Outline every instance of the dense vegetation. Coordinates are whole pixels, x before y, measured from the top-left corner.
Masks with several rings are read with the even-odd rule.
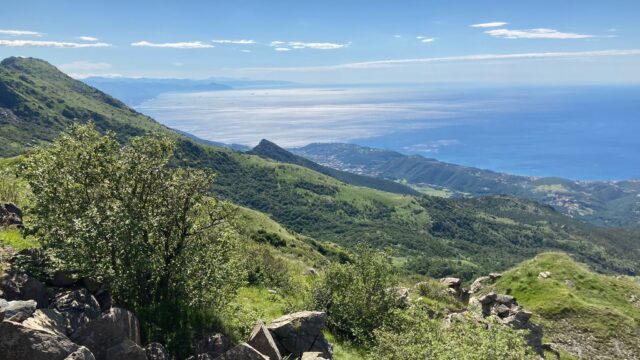
[[[504,194],[526,198],[551,205],[563,213],[579,219],[599,225],[615,226],[640,225],[640,182],[636,181],[585,182],[558,178],[538,178],[513,175],[446,163],[420,156],[407,156],[396,152],[359,146],[351,144],[311,144],[302,148],[292,149],[294,153],[334,168],[407,183],[420,190],[427,189],[438,189],[442,195],[459,197]]]

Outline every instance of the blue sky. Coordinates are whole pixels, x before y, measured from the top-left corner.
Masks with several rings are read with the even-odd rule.
[[[222,77],[287,80],[308,83],[375,83],[434,82],[556,84],[603,83],[640,83],[640,0],[583,0],[487,1],[478,0],[430,1],[327,0],[319,1],[268,0],[198,1],[23,1],[4,1],[0,15],[0,57],[19,55],[43,58],[78,78],[90,75],[199,78]]]

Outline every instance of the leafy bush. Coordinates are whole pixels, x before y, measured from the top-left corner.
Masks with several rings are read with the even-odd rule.
[[[397,284],[395,270],[390,258],[386,253],[363,247],[359,248],[351,263],[342,264],[333,262],[326,270],[312,291],[312,306],[316,309],[324,311],[328,314],[328,326],[343,336],[352,338],[361,343],[366,343],[373,339],[373,331],[388,322],[393,321],[393,311],[397,306],[396,295],[392,290]]]
[[[111,286],[115,303],[143,314],[148,336],[155,338],[189,333],[189,321],[199,309],[221,309],[243,282],[244,276],[237,249],[238,243],[230,205],[207,196],[213,179],[212,174],[197,170],[171,168],[168,164],[173,155],[174,143],[166,138],[156,137],[134,138],[127,146],[121,147],[113,134],[101,135],[90,125],[73,127],[49,147],[37,150],[27,157],[23,165],[24,174],[35,196],[29,226],[42,242],[45,249],[53,253],[60,262],[60,267],[87,276],[106,280]]]
[[[375,331],[376,343],[371,352],[371,359],[400,360],[421,360],[425,359],[454,360],[462,359],[469,360],[501,359],[510,360],[538,359],[533,351],[527,344],[521,333],[496,323],[488,326],[483,323],[478,323],[471,319],[464,321],[453,321],[450,325],[446,325],[439,319],[430,319],[422,309],[414,308],[407,311],[403,311],[396,316],[396,322]]]

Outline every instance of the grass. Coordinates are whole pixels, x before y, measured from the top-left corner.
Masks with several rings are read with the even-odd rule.
[[[601,275],[593,272],[564,253],[543,253],[505,273],[496,284],[498,291],[514,295],[518,302],[535,314],[534,320],[544,323],[547,335],[552,341],[562,343],[569,339],[579,342],[592,336],[598,339],[590,344],[596,353],[591,356],[599,356],[598,351],[604,351],[615,344],[622,343],[622,348],[631,351],[640,351],[640,345],[637,341],[637,337],[640,333],[640,285],[627,278]],[[551,276],[545,279],[538,277],[541,271],[550,271]]]
[[[6,229],[0,228],[0,245],[6,246],[10,246],[17,250],[21,250],[29,248],[39,247],[38,242],[32,237],[24,238],[19,229]]]

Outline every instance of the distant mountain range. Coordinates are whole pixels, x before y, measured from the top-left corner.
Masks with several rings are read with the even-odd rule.
[[[206,80],[172,79],[134,78],[118,77],[110,78],[104,77],[90,77],[83,80],[83,82],[121,100],[131,107],[164,93],[179,92],[192,92],[215,91],[248,88],[275,87],[291,85],[291,83],[282,81],[258,80],[236,79],[210,79]]]
[[[292,149],[290,151],[320,164],[339,170],[391,180],[409,185],[428,194],[451,197],[477,196],[503,194],[521,197],[545,203],[572,217],[600,225],[613,226],[629,226],[640,225],[640,180],[618,181],[576,181],[560,178],[519,176],[441,162],[437,160],[415,155],[411,156],[388,150],[365,147],[353,144],[331,143],[333,144],[311,144],[304,147]]]

